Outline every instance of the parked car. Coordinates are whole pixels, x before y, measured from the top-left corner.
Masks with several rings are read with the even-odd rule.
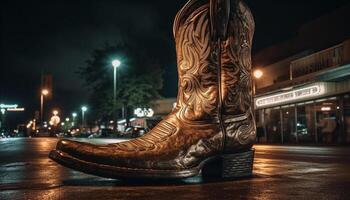
[[[140,137],[141,136],[148,132],[148,129],[140,126],[137,126],[133,127],[128,127],[126,128],[124,134],[122,135],[134,138]]]

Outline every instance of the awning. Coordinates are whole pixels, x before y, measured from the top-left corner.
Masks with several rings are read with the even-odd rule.
[[[317,75],[316,76],[316,80],[319,81],[327,81],[334,82],[343,81],[349,79],[350,79],[350,64],[346,64],[346,65],[332,69],[322,72]]]

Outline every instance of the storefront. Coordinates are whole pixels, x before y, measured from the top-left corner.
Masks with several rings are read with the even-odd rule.
[[[302,144],[350,144],[350,80],[335,82],[317,82],[274,92],[267,94],[258,95],[255,99],[256,116],[257,124],[263,132],[259,141],[265,143]]]

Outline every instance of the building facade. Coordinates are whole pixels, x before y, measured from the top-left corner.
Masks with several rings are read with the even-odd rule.
[[[265,74],[259,79],[255,79],[256,92],[254,101],[256,118],[258,129],[258,141],[264,143],[303,144],[350,144],[350,40],[349,27],[345,30],[342,23],[336,22],[340,25],[329,29],[322,27],[322,29],[333,33],[341,30],[341,34],[325,34],[329,37],[318,36],[310,40],[309,35],[316,34],[318,25],[330,20],[343,19],[345,15],[349,17],[349,5],[339,11],[323,17],[303,26],[301,32],[298,37],[291,40],[293,44],[288,42],[266,49],[255,56],[255,66]],[[264,66],[259,66],[258,62],[267,64]]]

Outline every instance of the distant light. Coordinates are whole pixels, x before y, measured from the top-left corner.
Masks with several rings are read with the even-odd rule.
[[[68,122],[71,120],[68,118],[66,118],[65,121]]]
[[[41,93],[42,93],[42,95],[46,96],[47,94],[48,96],[49,92],[47,89],[43,89]]]
[[[0,108],[8,109],[9,108],[16,108],[19,106],[16,104],[9,105],[5,104],[0,104]]]
[[[54,110],[53,113],[53,115],[56,115],[54,116],[58,115],[59,112],[56,110]]]
[[[263,71],[259,69],[255,70],[253,74],[255,75],[253,76],[257,79],[260,79],[263,75]]]
[[[2,114],[4,115],[6,111],[6,109],[2,108],[1,111]]]
[[[331,107],[323,107],[322,106],[321,111],[331,111]]]
[[[61,121],[60,118],[60,116],[59,118],[56,114],[55,116],[52,116],[50,120],[49,124],[53,126],[57,126],[60,122]]]
[[[87,111],[88,108],[86,106],[82,106],[81,109],[83,112]]]
[[[138,108],[134,110],[134,114],[138,117],[153,117],[154,113],[153,109],[149,108],[150,109],[147,109]]]
[[[64,126],[66,124],[63,122],[62,121],[61,126]]]
[[[75,113],[72,113],[72,117],[74,118],[77,117],[77,113],[73,112]]]
[[[25,108],[8,108],[7,111],[10,112],[21,112],[25,111]]]
[[[121,61],[117,59],[116,59],[112,61],[112,64],[114,68],[117,68],[121,65]]]

